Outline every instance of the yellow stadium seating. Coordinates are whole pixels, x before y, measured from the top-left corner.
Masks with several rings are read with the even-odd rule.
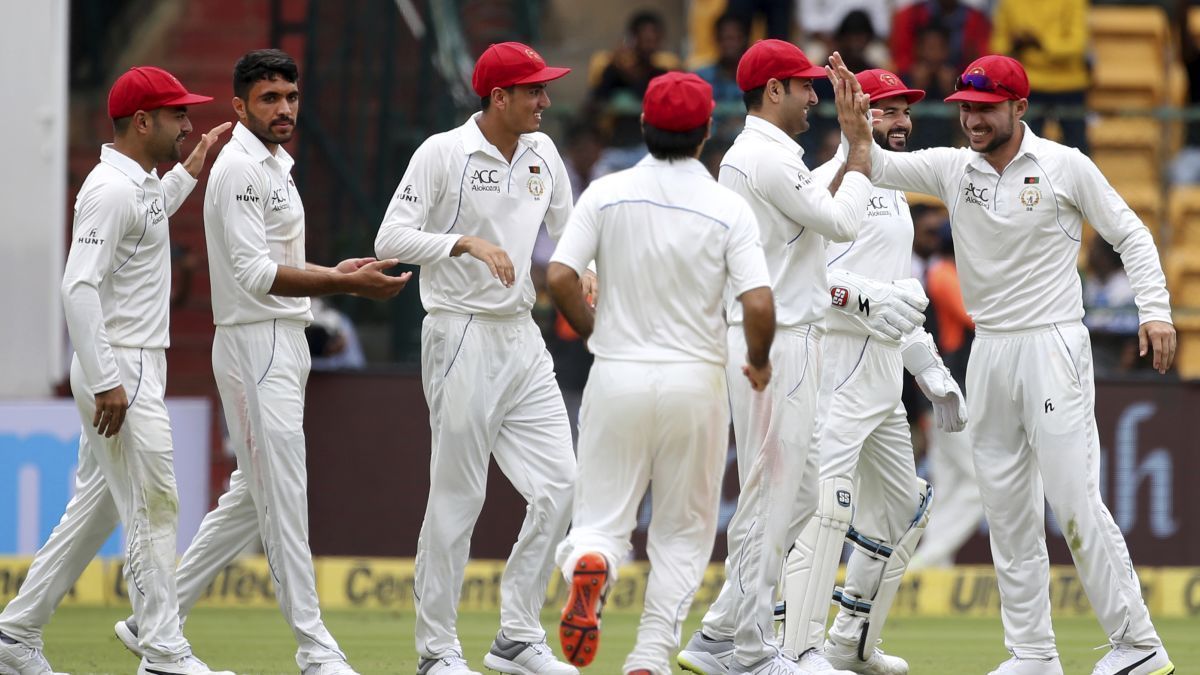
[[[1170,242],[1172,247],[1191,248],[1200,249],[1200,186],[1178,186],[1171,190],[1168,201],[1168,222],[1170,226]]]
[[[1089,102],[1093,107],[1102,110],[1114,110],[1154,106],[1163,102],[1168,91],[1167,65],[1170,34],[1167,16],[1162,7],[1136,6],[1102,6],[1089,9],[1089,24],[1092,35],[1091,46],[1095,64]]]

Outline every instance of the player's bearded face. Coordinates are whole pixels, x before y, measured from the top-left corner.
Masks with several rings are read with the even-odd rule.
[[[886,149],[899,152],[907,151],[908,140],[912,127],[909,105],[904,97],[890,97],[872,103],[872,107],[882,110],[883,114],[879,122],[873,129],[872,133],[877,144]]]
[[[1009,142],[1013,137],[1018,116],[1014,102],[984,103],[963,102],[960,106],[960,123],[972,149],[983,154],[992,152]]]
[[[530,84],[528,85],[516,85],[509,97],[504,116],[507,124],[513,132],[520,134],[538,131],[541,126],[542,112],[552,105],[544,84]]]
[[[299,109],[300,99],[297,84],[275,75],[272,79],[262,79],[254,84],[248,94],[242,112],[242,123],[263,142],[269,144],[280,144],[290,141],[294,133]]]
[[[149,144],[152,155],[157,163],[179,161],[182,156],[182,142],[192,130],[192,126],[187,114],[186,106],[173,107],[157,109],[150,114],[152,128],[151,137]]]

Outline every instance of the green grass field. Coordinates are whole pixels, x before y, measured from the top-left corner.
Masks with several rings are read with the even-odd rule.
[[[241,609],[233,610],[197,609],[189,619],[186,631],[198,656],[215,668],[230,669],[243,674],[295,674],[294,642],[279,613],[274,610]],[[908,658],[913,674],[985,673],[1006,658],[999,619],[909,619],[889,621],[884,649]],[[111,626],[126,613],[117,609],[72,608],[60,610],[46,630],[47,656],[57,671],[76,674],[133,674],[138,664],[113,635]],[[415,673],[416,659],[413,641],[413,615],[379,611],[325,612],[327,624],[362,675]],[[1065,673],[1088,673],[1104,652],[1092,650],[1106,641],[1094,618],[1056,620],[1057,638]],[[620,674],[624,656],[633,644],[637,619],[632,613],[611,613],[605,617],[599,657],[584,673],[588,675]],[[1158,620],[1156,624],[1181,674],[1189,671],[1188,665],[1200,661],[1200,620]],[[482,657],[497,629],[498,617],[495,613],[463,613],[459,623],[460,636],[471,665],[483,672]],[[557,615],[547,611],[543,618],[553,646],[557,649]],[[685,627],[685,638],[698,626],[700,615],[694,613]]]

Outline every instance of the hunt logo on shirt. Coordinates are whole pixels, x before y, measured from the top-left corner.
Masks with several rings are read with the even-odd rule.
[[[236,195],[235,200],[241,202],[248,202],[257,203],[260,199],[252,186],[248,185],[243,193]]]
[[[812,183],[812,178],[801,171],[797,171],[797,182],[794,186],[796,190],[800,190],[805,187]]]
[[[973,183],[968,183],[964,192],[965,202],[985,207],[989,207],[988,200],[988,194],[989,188],[976,188]]]
[[[841,287],[834,287],[830,289],[831,295],[832,305],[838,307],[845,307],[848,301],[849,293],[848,289]]]
[[[412,203],[416,203],[420,200],[417,195],[413,194],[413,189],[411,185],[406,185],[401,193],[396,197],[398,199]]]
[[[81,236],[77,239],[77,243],[93,245],[103,245],[105,240],[97,237],[97,228],[93,228],[85,235]]]
[[[480,169],[474,171],[471,176],[470,182],[472,191],[479,191],[500,192],[500,190],[497,170],[486,170]]]
[[[272,211],[276,212],[290,209],[290,202],[287,194],[280,194],[284,190],[281,188],[274,188],[270,198],[270,203]]]
[[[873,196],[869,199],[867,217],[890,215],[890,211],[887,206],[885,199],[881,196]]]
[[[151,217],[151,224],[157,224],[161,222],[165,219],[162,206],[160,204],[158,199],[156,197],[148,207],[148,212]]]

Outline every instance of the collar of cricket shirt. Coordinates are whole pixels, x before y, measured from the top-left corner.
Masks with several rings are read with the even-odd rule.
[[[268,161],[274,161],[286,175],[295,163],[292,157],[281,144],[276,147],[274,155],[257,136],[239,121],[233,129],[232,137],[239,142],[246,152],[255,163],[262,163]]]
[[[101,155],[101,161],[117,169],[127,176],[137,185],[141,185],[148,179],[158,180],[157,170],[153,169],[149,172],[145,171],[138,162],[117,150],[113,144],[102,144]]]
[[[784,146],[788,151],[803,156],[803,148],[790,136],[786,132],[767,120],[753,115],[747,115],[745,119],[745,129],[753,131],[765,135],[771,140]]]
[[[653,155],[647,154],[634,166],[649,168],[667,168],[695,174],[710,178],[712,177],[707,169],[702,162],[695,158],[678,159],[673,161],[655,158]]]
[[[509,164],[502,154],[483,134],[478,124],[478,120],[483,112],[476,112],[459,128],[464,152],[469,155],[478,152],[482,152],[500,161],[505,164]],[[532,134],[521,134],[518,138],[518,145],[527,147],[536,151],[538,144],[537,138]],[[521,154],[519,152],[514,155],[514,159]]]

